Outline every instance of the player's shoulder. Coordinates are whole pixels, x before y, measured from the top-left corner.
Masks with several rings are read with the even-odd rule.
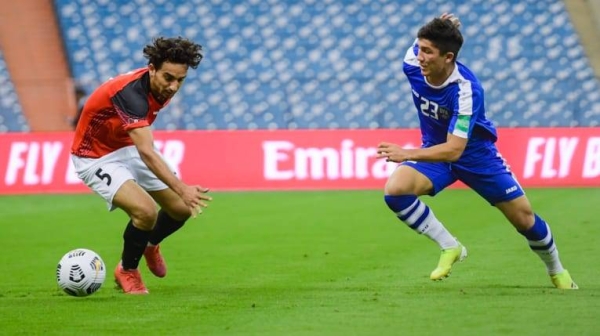
[[[480,86],[480,82],[479,80],[473,71],[468,67],[462,63],[457,61],[456,64],[457,70],[460,80],[465,82],[469,82],[478,86]]]
[[[140,68],[121,74],[120,74],[115,77],[110,79],[107,83],[114,87],[118,87],[122,88],[133,82],[138,80],[146,74],[148,73],[148,68]]]
[[[96,96],[107,98],[113,100],[116,96],[130,100],[140,101],[142,102],[147,100],[149,89],[148,68],[140,68],[121,74],[109,79],[96,90],[95,95]]]
[[[479,93],[482,94],[484,90],[481,83],[473,71],[465,65],[457,61],[456,64],[456,69],[454,74],[457,78],[453,82],[457,83],[460,90],[468,90],[475,94]]]
[[[131,78],[133,79],[141,77],[143,75],[149,71],[148,67],[143,67],[141,68],[135,69],[119,75],[120,76],[127,78]]]

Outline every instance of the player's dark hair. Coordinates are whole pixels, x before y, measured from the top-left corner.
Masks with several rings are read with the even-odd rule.
[[[463,37],[459,29],[449,20],[445,20],[438,18],[437,17],[419,29],[417,36],[420,39],[425,39],[431,41],[434,46],[440,50],[440,54],[444,54],[451,51],[454,55],[453,61],[456,61],[458,53],[463,43]]]
[[[203,57],[202,46],[182,37],[171,38],[159,37],[154,39],[152,44],[146,45],[143,50],[144,57],[148,59],[148,64],[153,64],[156,69],[160,69],[163,63],[168,62],[178,64],[185,64],[194,69],[197,68]]]

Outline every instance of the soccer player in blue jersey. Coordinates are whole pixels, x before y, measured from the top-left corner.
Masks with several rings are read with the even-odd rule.
[[[524,192],[495,146],[497,135],[495,128],[485,115],[483,87],[472,71],[456,59],[464,40],[459,30],[460,22],[453,14],[442,14],[419,29],[415,43],[406,52],[403,68],[412,88],[412,96],[419,115],[422,137],[422,147],[418,149],[405,149],[395,144],[385,142],[378,145],[378,157],[400,164],[389,178],[385,186],[385,202],[398,218],[415,231],[428,237],[438,244],[441,249],[441,256],[437,266],[430,275],[431,280],[441,280],[450,274],[453,264],[467,257],[467,250],[445,227],[435,216],[430,208],[417,197],[424,195],[435,195],[459,179],[503,213],[521,235],[526,238],[530,247],[543,261],[554,286],[561,289],[578,289],[567,270],[563,268],[551,230],[547,223],[533,211]]]

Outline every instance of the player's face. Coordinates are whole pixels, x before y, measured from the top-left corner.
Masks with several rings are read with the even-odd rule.
[[[430,41],[426,39],[419,39],[418,41],[419,51],[417,57],[422,73],[425,77],[435,77],[443,75],[446,73],[446,68],[452,64],[453,53],[449,53],[441,54],[439,49]]]
[[[162,102],[164,102],[173,97],[173,96],[180,88],[187,74],[188,66],[184,64],[179,64],[167,62],[164,62],[159,69],[156,69],[153,64],[149,64],[150,82],[151,89],[153,96]]]

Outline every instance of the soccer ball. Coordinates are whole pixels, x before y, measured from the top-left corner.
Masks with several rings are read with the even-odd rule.
[[[63,291],[72,296],[76,296],[81,297],[90,295],[97,291],[102,285],[105,279],[106,273],[106,268],[104,262],[98,254],[88,249],[79,248],[68,252],[62,258],[59,262],[56,270],[56,274],[58,285]]]

